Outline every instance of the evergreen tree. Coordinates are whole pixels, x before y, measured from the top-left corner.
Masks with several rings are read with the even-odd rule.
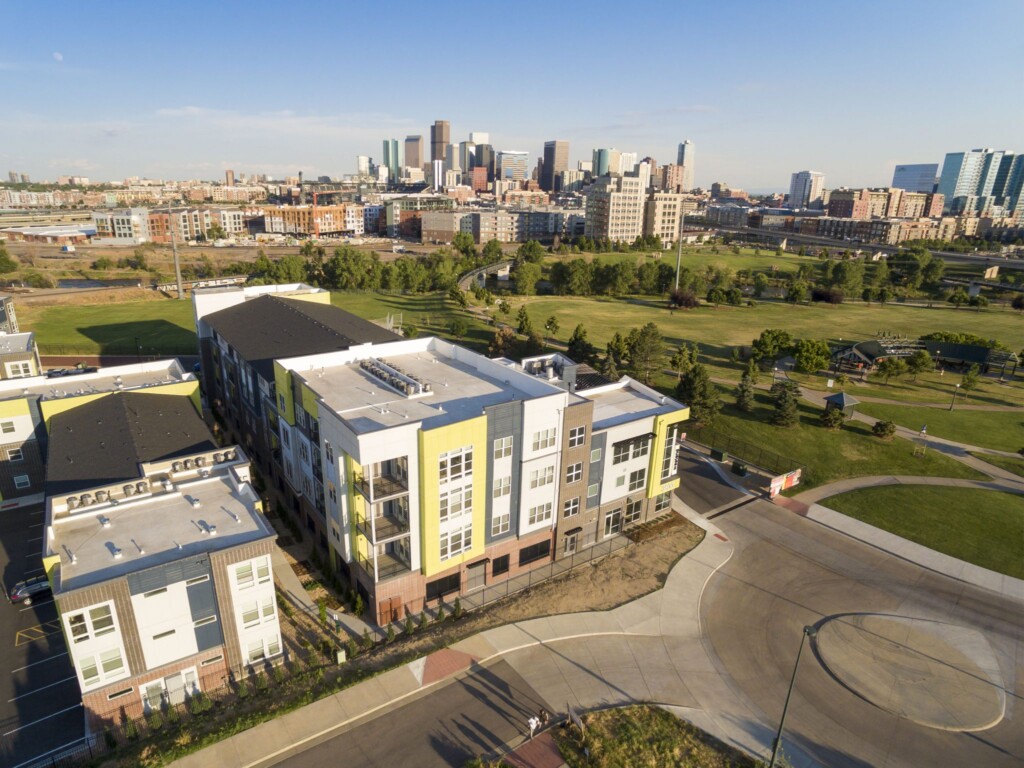
[[[522,305],[517,314],[517,333],[524,335],[528,335],[533,331],[533,327],[525,305]]]
[[[756,385],[759,380],[759,368],[752,356],[748,361],[745,375],[749,377],[752,385]]]
[[[676,398],[685,405],[689,406],[691,420],[702,426],[710,426],[713,422],[722,405],[718,389],[712,382],[704,364],[696,363],[689,370],[676,387]]]
[[[774,425],[788,428],[796,425],[799,421],[798,404],[798,389],[794,382],[786,381],[780,381],[773,384],[771,391],[774,401],[774,408],[771,420]]]
[[[751,412],[754,408],[755,404],[754,395],[754,385],[749,370],[742,374],[740,381],[735,390],[736,404],[737,408],[744,412]]]
[[[650,384],[654,376],[664,366],[665,352],[664,341],[658,328],[653,322],[649,322],[639,329],[632,329],[626,340],[628,351],[629,371],[646,384]]]
[[[588,363],[592,361],[596,353],[594,346],[588,341],[586,328],[581,322],[575,328],[568,342],[567,355],[573,360],[578,363]]]

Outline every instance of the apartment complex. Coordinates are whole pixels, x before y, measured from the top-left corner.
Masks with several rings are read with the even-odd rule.
[[[17,334],[19,331],[18,321],[15,309],[13,297],[4,294],[0,294],[0,332],[7,334]]]
[[[684,195],[670,192],[655,192],[650,195],[646,203],[643,232],[645,236],[659,236],[664,247],[669,247],[676,242],[680,232],[682,217],[684,210]]]
[[[340,234],[361,235],[365,232],[364,210],[362,204],[347,203],[343,204],[312,206],[277,206],[264,208],[265,231],[269,233],[292,234],[303,236],[336,235]]]
[[[282,653],[271,564],[274,533],[263,517],[244,453],[234,447],[218,448],[188,397],[135,391],[106,394],[49,417],[49,459],[43,564],[51,584],[69,656],[77,677],[90,729],[119,720],[122,712],[152,712],[223,684],[229,674],[240,675]]]
[[[11,333],[0,331],[0,381],[10,379],[21,379],[40,375],[42,370],[33,332],[17,333]],[[10,308],[13,313],[13,304],[9,304]],[[17,327],[15,318],[13,326]]]
[[[584,234],[584,216],[579,209],[542,208],[525,210],[482,210],[427,211],[422,214],[421,242],[440,243],[451,243],[458,232],[472,233],[476,244],[483,244],[493,239],[505,243],[532,241],[550,242],[556,238],[570,238]]]
[[[180,209],[154,209],[149,213],[148,222],[149,234],[152,242],[161,243],[171,243],[171,230],[174,229],[174,238],[179,242],[209,239],[209,230],[215,225],[220,227],[228,237],[246,234],[245,217],[241,209],[184,208]]]
[[[381,624],[401,619],[444,597],[502,581],[552,558],[566,556],[667,511],[676,485],[675,448],[688,409],[627,377],[614,383],[560,355],[529,359],[518,365],[506,359],[492,360],[433,337],[356,346],[344,351],[276,360],[274,367],[281,450],[290,484],[323,495],[334,567],[348,575]]]
[[[827,209],[829,216],[862,220],[877,218],[913,218],[942,216],[943,198],[942,194],[906,191],[898,187],[878,189],[842,189],[832,190],[829,194]]]
[[[586,236],[595,239],[631,242],[643,233],[646,198],[646,179],[642,174],[621,176],[603,176],[588,188],[586,202]]]
[[[260,472],[275,486],[317,541],[324,555],[327,551],[326,525],[321,488],[308,487],[295,479],[283,454],[279,429],[278,395],[274,370],[275,359],[344,349],[373,342],[388,342],[400,338],[396,334],[331,306],[329,292],[299,284],[287,285],[201,289],[193,292],[193,305],[203,373],[203,385],[207,400],[235,440],[242,445]]]
[[[813,207],[818,207],[822,204],[824,187],[824,174],[814,171],[802,171],[792,174],[789,193],[788,206],[793,209]]]

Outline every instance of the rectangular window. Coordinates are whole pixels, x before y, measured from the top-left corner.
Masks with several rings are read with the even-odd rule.
[[[218,655],[208,659],[201,662],[201,666],[208,666],[217,663],[223,659],[223,655]]]
[[[538,470],[533,470],[530,474],[530,488],[532,489],[545,486],[552,483],[554,479],[554,465]]]
[[[330,443],[325,443],[325,452],[327,459],[328,463],[334,464],[334,457],[333,448]]]
[[[205,582],[209,580],[209,574],[204,575],[186,580],[186,586],[190,586]]]
[[[99,680],[99,672],[95,657],[87,657],[80,660],[80,666],[84,683],[87,685],[93,684]]]
[[[148,598],[164,594],[168,591],[166,587],[152,590],[144,593],[143,596],[144,598]]]
[[[564,502],[563,509],[563,518],[571,517],[578,514],[580,511],[580,497],[574,497],[576,498],[569,499]]]
[[[508,436],[506,437],[499,438],[494,441],[494,449],[493,458],[498,459],[511,456],[513,444],[513,436]]]
[[[570,430],[569,437],[568,447],[572,448],[581,446],[585,443],[586,428],[584,425],[579,427],[575,427]]]
[[[667,431],[664,448],[661,470],[661,479],[664,481],[671,477],[675,468],[675,453],[678,425],[672,425]]]
[[[253,642],[249,643],[247,657],[248,662],[251,663],[261,660],[266,656],[262,639]]]
[[[0,422],[0,432],[7,434],[15,432],[15,425],[13,421],[8,420]]]
[[[467,446],[441,454],[439,461],[439,477],[441,481],[447,481],[457,480],[472,474],[472,465],[473,461],[472,446]]]
[[[510,567],[510,555],[507,554],[496,558],[492,562],[492,576],[496,576],[507,573]]]
[[[217,618],[216,616],[205,617],[194,622],[194,627],[199,627],[214,623],[216,622]]]
[[[602,449],[598,448],[591,451],[590,460],[591,463],[595,463],[600,461],[602,456]]]
[[[671,507],[671,492],[667,492],[660,494],[656,497],[654,511],[660,512]]]
[[[589,499],[597,497],[599,492],[599,484],[593,484],[588,486],[587,494],[587,498]]]
[[[567,534],[564,540],[564,554],[574,554],[577,550],[578,533],[573,533],[571,534]]]
[[[582,471],[583,463],[576,463],[568,466],[566,473],[566,483],[569,484],[580,481],[582,478]]]
[[[7,457],[8,461],[15,462],[19,462],[23,461],[24,457],[23,452],[21,448],[7,448]]]
[[[444,560],[470,550],[472,546],[472,523],[470,522],[463,526],[449,531],[442,531],[440,535],[440,543],[439,547],[440,559]]]
[[[235,570],[237,584],[239,589],[246,589],[254,586],[255,582],[253,568],[252,562],[250,562],[239,566]]]
[[[256,625],[260,623],[260,616],[258,604],[254,599],[243,605],[242,612],[242,616],[243,626],[248,628]]]
[[[129,694],[133,692],[134,688],[127,688],[110,694],[107,696],[108,700],[113,700],[124,696]]]
[[[256,560],[257,580],[259,584],[269,583],[271,578],[270,573],[270,566],[268,557],[265,556]]]
[[[426,599],[429,601],[436,600],[448,594],[455,592],[459,592],[461,588],[461,573],[455,573],[448,576],[437,579],[426,584]]]
[[[552,516],[552,508],[553,506],[551,502],[546,503],[530,508],[528,520],[530,525],[534,525],[551,520]]]
[[[493,485],[493,498],[498,498],[509,495],[511,491],[511,476],[506,476],[508,477],[495,478]]]
[[[157,640],[172,636],[177,632],[173,629],[171,630],[156,634],[153,636],[153,640]]]
[[[627,502],[623,519],[623,523],[627,524],[635,522],[639,520],[641,516],[643,503],[642,499],[632,500]]]
[[[23,489],[28,487],[32,484],[28,475],[17,475],[13,478],[16,489]]]
[[[542,450],[554,446],[556,437],[556,428],[550,428],[536,432],[533,436],[532,447],[534,451]]]
[[[628,460],[630,456],[630,446],[629,442],[623,442],[613,446],[613,466],[624,462]]]
[[[104,605],[91,609],[89,612],[90,621],[92,625],[93,635],[96,637],[108,634],[115,631],[114,621],[111,609],[109,605]]]
[[[100,654],[100,661],[103,671],[104,677],[109,677],[118,673],[123,669],[124,665],[121,655],[120,649],[116,648]]]
[[[441,491],[439,497],[439,515],[442,522],[472,513],[472,483],[463,486]]]
[[[630,473],[628,490],[631,492],[643,488],[646,480],[646,468]]]
[[[621,510],[614,510],[606,513],[604,528],[604,535],[607,537],[617,533],[621,530],[622,520]]]
[[[494,515],[492,522],[491,536],[497,536],[508,532],[510,527],[510,512],[504,512],[506,513]]]
[[[634,441],[632,445],[631,459],[636,459],[648,455],[650,446],[650,441],[646,437],[637,441]]]
[[[521,567],[530,563],[546,558],[550,556],[551,543],[549,539],[544,541],[524,548],[519,551],[519,566]]]

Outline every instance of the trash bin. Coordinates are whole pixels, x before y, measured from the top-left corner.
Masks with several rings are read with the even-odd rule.
[[[728,452],[716,449],[712,449],[710,453],[711,457],[712,458],[718,461],[724,462],[728,461]]]
[[[732,472],[737,475],[741,477],[747,476],[748,472],[747,465],[739,461],[734,461],[732,467]]]

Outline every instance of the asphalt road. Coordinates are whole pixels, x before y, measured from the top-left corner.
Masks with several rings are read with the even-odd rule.
[[[41,598],[29,607],[9,604],[5,596],[0,601],[0,765],[13,766],[80,739],[84,732],[79,688],[69,659],[53,601],[50,597]],[[0,516],[0,571],[5,591],[24,578],[42,573],[41,553],[44,519],[41,505],[34,508],[6,510]]]
[[[680,450],[678,464],[681,480],[678,496],[689,507],[700,514],[705,515],[712,511],[724,508],[743,499],[746,495],[723,482],[715,471],[703,460],[685,450]]]
[[[767,723],[778,723],[804,626],[844,613],[881,613],[945,622],[982,631],[994,650],[1003,673],[1007,700],[1005,720],[990,729],[973,733],[937,730],[885,712],[844,687],[824,669],[813,648],[804,651],[787,722],[787,736],[824,765],[844,767],[877,766],[1019,766],[1024,764],[1024,730],[1019,712],[1024,694],[1024,617],[1020,604],[982,589],[975,588],[887,555],[767,502],[759,501],[715,519],[737,549],[731,559],[709,582],[701,603],[707,638],[719,666],[755,709],[765,714]],[[952,703],[960,692],[952,689],[947,693]]]
[[[464,765],[467,760],[484,754],[524,733],[527,720],[542,707],[554,711],[550,704],[542,700],[508,664],[498,661],[430,694],[363,724],[340,732],[318,745],[273,765],[294,768],[393,768],[404,765],[426,768]]]

